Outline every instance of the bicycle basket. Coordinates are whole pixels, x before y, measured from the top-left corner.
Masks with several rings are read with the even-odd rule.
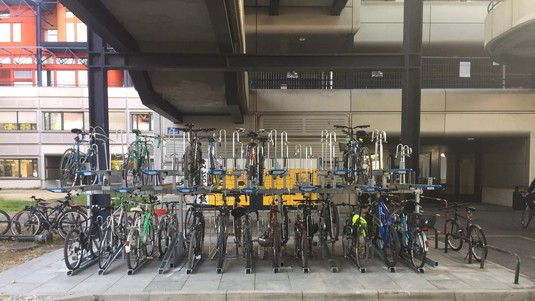
[[[425,216],[421,216],[420,221],[419,227],[422,229],[434,228],[437,218],[437,216],[435,215],[427,215]]]

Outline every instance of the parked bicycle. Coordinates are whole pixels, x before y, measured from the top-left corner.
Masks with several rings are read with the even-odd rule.
[[[349,204],[343,203],[339,206],[348,206],[352,209],[348,213],[343,229],[342,244],[344,257],[348,257],[352,259],[359,268],[364,272],[366,267],[372,242],[372,238],[368,231],[369,210],[371,205],[368,198],[361,197],[358,204]]]
[[[264,184],[265,159],[264,150],[265,145],[268,140],[268,136],[262,136],[271,131],[266,129],[260,129],[257,131],[248,131],[242,128],[235,130],[240,133],[245,133],[249,140],[245,147],[241,149],[241,158],[244,163],[244,168],[247,172],[247,179],[250,186],[263,186]]]
[[[64,240],[70,230],[81,225],[88,218],[81,206],[72,203],[72,198],[69,192],[64,200],[57,200],[57,206],[48,206],[51,204],[43,199],[32,196],[31,198],[35,204],[27,207],[13,216],[11,224],[11,230],[14,235],[33,235],[40,234],[43,230],[56,231]]]
[[[203,181],[202,173],[202,169],[205,162],[202,156],[201,143],[200,141],[199,132],[212,132],[216,130],[215,128],[200,128],[194,129],[194,124],[191,123],[187,123],[185,128],[178,128],[178,130],[188,133],[188,140],[183,159],[183,163],[184,179],[188,187],[202,185]]]
[[[316,208],[317,202],[306,197],[305,199],[296,201],[302,203],[298,205],[298,212],[295,219],[294,228],[294,254],[296,258],[300,260],[302,268],[306,270],[308,269],[308,260],[312,255],[313,237],[318,227],[313,221],[312,216],[312,210]]]
[[[179,202],[166,202],[165,205],[166,213],[161,216],[158,223],[157,230],[157,234],[158,248],[160,256],[164,256],[167,251],[174,246],[171,245],[173,241],[177,236],[179,232],[179,222],[177,216],[177,209]]]
[[[345,176],[345,180],[347,184],[360,184],[367,185],[372,173],[372,163],[370,153],[367,147],[363,146],[364,137],[368,134],[363,130],[357,130],[367,128],[370,126],[368,125],[358,125],[353,127],[340,125],[336,125],[333,127],[340,129],[344,133],[348,135],[347,142],[345,143],[340,143],[340,149],[343,153],[343,167],[346,171]]]
[[[408,200],[400,202],[402,205],[397,213],[398,217],[396,224],[401,247],[400,254],[404,251],[415,268],[421,268],[424,266],[429,246],[426,234],[422,230],[420,226],[420,221],[425,221],[421,214],[417,213],[416,206],[421,206],[414,200]]]
[[[125,249],[127,265],[129,270],[136,270],[142,261],[147,259],[151,259],[156,248],[155,227],[157,220],[154,210],[155,205],[159,204],[155,196],[150,195],[143,203],[139,203],[136,207],[131,208],[130,212],[134,212],[134,225],[129,229],[127,239],[125,243]]]
[[[4,235],[5,234],[10,230],[11,226],[11,219],[8,213],[3,210],[0,210],[0,235]]]
[[[94,184],[98,181],[98,176],[92,172],[100,169],[98,158],[99,149],[97,145],[97,139],[106,142],[109,140],[102,128],[98,127],[94,127],[88,132],[75,128],[70,131],[74,134],[76,134],[75,141],[72,147],[66,150],[63,155],[60,162],[60,183],[61,187],[80,185],[89,185]],[[79,173],[81,171],[89,171],[89,173],[81,176]]]
[[[196,264],[201,258],[203,249],[205,232],[205,221],[203,213],[203,208],[205,201],[205,196],[196,196],[194,202],[192,202],[186,213],[184,229],[185,241],[185,247],[188,252],[187,263],[187,273],[191,273]]]
[[[65,239],[64,250],[64,260],[67,267],[70,271],[74,271],[80,267],[82,263],[92,260],[98,257],[100,252],[101,227],[103,223],[102,218],[99,212],[111,209],[111,206],[106,206],[93,205],[84,207],[90,209],[90,215],[82,225],[87,225],[87,227],[77,227],[72,229],[67,235]]]
[[[340,222],[338,209],[336,205],[328,195],[318,201],[320,214],[319,225],[320,241],[325,242],[323,243],[329,242],[334,243],[338,241],[339,231],[339,226]]]
[[[372,241],[382,252],[384,262],[388,268],[392,268],[396,266],[398,260],[400,247],[400,243],[395,229],[393,216],[387,205],[392,205],[393,201],[389,198],[387,196],[381,195],[378,200],[372,203],[370,214],[371,218],[371,223],[368,221],[369,229],[368,233],[372,233]]]
[[[250,213],[252,212],[246,207],[240,204],[240,197],[238,194],[235,198],[234,206],[231,212],[233,219],[234,236],[236,247],[236,255],[239,256],[239,248],[242,247],[242,254],[246,261],[246,273],[250,273],[252,269],[253,251],[252,229]],[[258,211],[252,211],[256,213],[257,221],[259,217]],[[247,198],[247,195],[244,196]]]
[[[469,251],[477,261],[485,260],[487,254],[486,250],[487,240],[482,228],[477,224],[472,223],[472,216],[476,209],[468,204],[454,203],[445,209],[453,208],[454,212],[454,217],[446,221],[447,231],[447,245],[453,250],[458,251],[462,248],[464,240],[470,243],[471,247]],[[457,210],[462,207],[466,212],[466,216],[460,215]],[[461,219],[466,220],[465,226],[461,224]]]
[[[102,236],[99,257],[99,266],[102,270],[108,264],[111,257],[117,249],[123,247],[127,239],[128,227],[132,225],[133,221],[129,220],[128,213],[128,205],[131,201],[123,197],[120,201],[119,206],[107,217],[105,222],[102,227]]]
[[[275,196],[273,196],[268,215],[268,227],[262,235],[258,239],[259,245],[263,247],[270,247],[272,254],[272,265],[274,272],[278,272],[279,268],[281,265],[281,248],[285,245],[288,240],[286,231],[283,225],[288,225],[288,221],[287,208],[284,207],[282,197],[278,194],[276,202]]]
[[[135,135],[135,139],[128,148],[123,161],[123,181],[128,185],[140,186],[149,184],[151,176],[142,172],[151,169],[151,152],[150,150],[153,144],[153,140],[156,141],[156,147],[159,148],[162,140],[161,136],[157,135],[146,135],[141,133],[141,131],[135,129],[132,131]]]

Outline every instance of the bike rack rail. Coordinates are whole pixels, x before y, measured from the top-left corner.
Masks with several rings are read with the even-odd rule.
[[[120,254],[122,254],[122,258],[125,258],[123,251],[124,251],[124,244],[123,242],[120,246],[116,247],[112,254],[105,263],[103,267],[98,270],[98,274],[100,275],[104,275],[109,268],[110,268],[112,264],[119,255]]]
[[[480,263],[480,268],[483,269],[484,267],[485,261],[487,257],[488,252],[488,248],[501,253],[510,255],[515,257],[516,261],[515,269],[514,284],[519,284],[520,263],[521,263],[520,257],[517,253],[496,247],[497,246],[489,245],[487,244],[486,248],[484,250],[484,254],[483,258]]]
[[[70,276],[76,275],[78,273],[84,270],[98,261],[98,256],[91,257],[86,257],[84,260],[77,269],[67,271],[67,275]]]

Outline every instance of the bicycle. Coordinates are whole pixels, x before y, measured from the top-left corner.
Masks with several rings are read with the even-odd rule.
[[[183,132],[188,133],[188,139],[183,158],[183,162],[184,180],[187,186],[195,186],[202,185],[202,168],[205,162],[202,157],[201,144],[200,139],[198,135],[199,132],[211,132],[217,130],[214,128],[200,128],[194,129],[194,124],[190,123],[187,123],[185,128],[178,128],[178,130]]]
[[[0,235],[4,235],[5,234],[10,230],[11,226],[11,219],[8,213],[3,210],[0,210]]]
[[[134,212],[134,222],[133,226],[129,228],[127,239],[125,243],[125,249],[127,265],[130,271],[136,270],[141,262],[152,257],[155,249],[155,230],[154,226],[157,222],[156,216],[154,212],[154,206],[158,204],[157,198],[153,196],[149,196],[147,200],[143,203],[139,203],[138,206],[132,208],[130,211]]]
[[[528,227],[533,215],[533,213],[535,209],[535,205],[533,201],[532,200],[530,201],[526,201],[524,207],[521,218],[521,224],[524,229],[525,229]]]
[[[398,259],[400,247],[400,243],[394,226],[394,218],[386,203],[390,203],[394,202],[385,196],[380,196],[377,201],[372,203],[370,214],[372,223],[367,222],[370,228],[368,232],[372,234],[372,241],[378,248],[382,250],[383,260],[388,268],[392,268],[396,266]]]
[[[164,256],[168,250],[168,249],[172,247],[171,244],[174,239],[177,235],[179,230],[179,222],[177,217],[177,213],[175,209],[179,204],[176,202],[165,202],[166,209],[166,213],[160,217],[157,227],[157,234],[158,248],[160,256]]]
[[[227,203],[227,195],[223,194],[223,205],[218,207],[218,212],[215,223],[217,240],[216,243],[216,247],[218,254],[218,263],[216,269],[217,273],[221,273],[223,269],[224,261],[225,260],[228,235],[227,226],[228,228],[229,212],[230,210]]]
[[[369,252],[371,247],[372,241],[368,231],[368,224],[367,220],[369,215],[370,202],[365,198],[359,199],[359,204],[349,204],[343,203],[339,206],[347,206],[351,207],[344,224],[342,240],[343,255],[352,259],[361,270],[361,272],[365,272],[366,263],[369,258]]]
[[[89,185],[97,183],[98,178],[95,174],[91,173],[82,177],[79,174],[80,171],[92,171],[99,170],[98,157],[98,151],[97,140],[105,141],[110,139],[105,134],[97,132],[98,130],[105,131],[99,127],[94,127],[88,132],[75,128],[71,130],[71,133],[76,134],[75,141],[72,147],[66,150],[63,155],[60,162],[60,179],[59,179],[61,187],[80,185]],[[87,145],[85,153],[80,149],[83,145]],[[82,178],[86,180],[84,184]]]
[[[263,186],[264,182],[264,174],[265,164],[264,147],[268,138],[260,135],[267,132],[271,130],[264,129],[260,129],[257,131],[247,131],[242,128],[235,130],[239,133],[246,132],[246,136],[249,138],[249,142],[245,145],[245,149],[241,148],[241,158],[244,163],[244,167],[247,172],[247,179],[250,186]]]
[[[369,125],[358,125],[353,127],[338,125],[334,125],[335,128],[343,130],[341,131],[348,135],[347,143],[339,143],[340,149],[343,153],[343,167],[346,172],[344,178],[347,184],[360,184],[367,185],[370,178],[371,180],[372,172],[372,161],[368,148],[362,145],[364,140],[363,137],[368,134],[363,130],[356,130],[359,129],[369,128]]]
[[[297,206],[299,211],[296,216],[294,227],[294,254],[296,258],[300,259],[301,265],[305,272],[308,272],[308,258],[312,256],[313,236],[316,231],[314,228],[315,225],[312,220],[312,209],[316,208],[315,201],[308,198],[296,201],[302,203]]]
[[[187,273],[190,274],[198,261],[201,257],[204,243],[205,229],[205,221],[203,213],[203,206],[205,202],[205,196],[196,197],[196,198],[187,211],[186,214],[184,229],[185,241],[185,246],[188,251],[187,264],[188,264]]]
[[[107,217],[105,222],[102,227],[102,236],[99,257],[99,268],[104,269],[115,252],[116,250],[124,245],[126,241],[128,232],[128,227],[132,225],[132,221],[129,220],[127,206],[131,202],[127,199],[121,199],[118,208],[113,211],[112,214]]]
[[[150,176],[143,173],[143,171],[151,169],[150,146],[153,143],[148,139],[153,139],[157,141],[156,147],[159,148],[162,140],[161,136],[157,135],[146,135],[141,133],[141,131],[135,129],[131,132],[135,134],[135,140],[129,146],[123,162],[123,171],[122,178],[127,186],[130,184],[136,186],[148,184]]]
[[[35,205],[27,207],[13,216],[11,230],[14,235],[35,235],[40,233],[46,229],[50,231],[57,231],[60,236],[65,239],[69,231],[74,228],[79,226],[83,221],[87,220],[87,216],[80,205],[71,204],[72,198],[69,192],[64,200],[57,200],[58,204],[52,208],[46,200],[33,196],[30,198],[34,201]]]
[[[270,247],[272,252],[272,265],[274,272],[278,272],[281,264],[281,248],[288,240],[286,231],[287,231],[288,226],[284,230],[284,224],[288,225],[287,208],[283,206],[283,202],[282,198],[279,194],[276,203],[273,196],[268,215],[269,224],[263,235],[259,236],[258,241],[259,245],[263,247]]]
[[[413,266],[418,269],[422,268],[425,264],[428,248],[429,250],[429,244],[425,233],[420,228],[421,214],[416,212],[416,206],[419,206],[415,200],[409,200],[405,201],[402,201],[402,206],[398,212],[399,219],[396,222],[397,229],[401,244],[400,254],[406,252]]]
[[[231,212],[234,219],[234,224],[233,222],[236,247],[236,253],[238,256],[238,250],[241,245],[243,249],[243,256],[246,260],[246,273],[250,273],[252,268],[253,246],[251,220],[249,208],[239,205],[240,201],[239,196],[235,196],[235,205]],[[256,215],[258,220],[259,216],[258,211],[255,210]]]
[[[471,247],[469,251],[472,256],[478,261],[485,260],[487,254],[486,250],[487,242],[486,237],[481,227],[477,224],[472,223],[472,216],[476,209],[466,204],[457,203],[453,203],[453,205],[445,209],[454,208],[454,218],[446,220],[447,230],[447,243],[450,248],[455,251],[459,251],[462,247],[464,241],[468,241]],[[458,208],[463,207],[467,216],[461,216],[458,212]],[[461,225],[460,219],[466,219],[466,226]]]
[[[319,221],[320,239],[323,242],[331,241],[329,242],[334,243],[338,241],[339,231],[339,214],[338,209],[335,203],[328,196],[317,203],[321,204],[320,209],[320,217]]]
[[[102,219],[98,212],[111,209],[111,206],[106,206],[93,205],[84,207],[90,209],[90,215],[84,222],[88,227],[75,227],[66,235],[64,246],[64,260],[67,267],[71,272],[79,268],[84,261],[89,261],[99,256],[100,250],[100,246]]]

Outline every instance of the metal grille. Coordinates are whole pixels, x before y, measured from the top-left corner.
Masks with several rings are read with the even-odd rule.
[[[422,62],[422,80],[421,85],[423,89],[442,88],[476,89],[495,88],[530,88],[531,75],[524,72],[518,72],[512,68],[497,65],[489,58],[457,58],[423,57]],[[250,72],[250,89],[400,89],[402,84],[402,71],[385,71],[378,69],[377,70],[345,72]]]

